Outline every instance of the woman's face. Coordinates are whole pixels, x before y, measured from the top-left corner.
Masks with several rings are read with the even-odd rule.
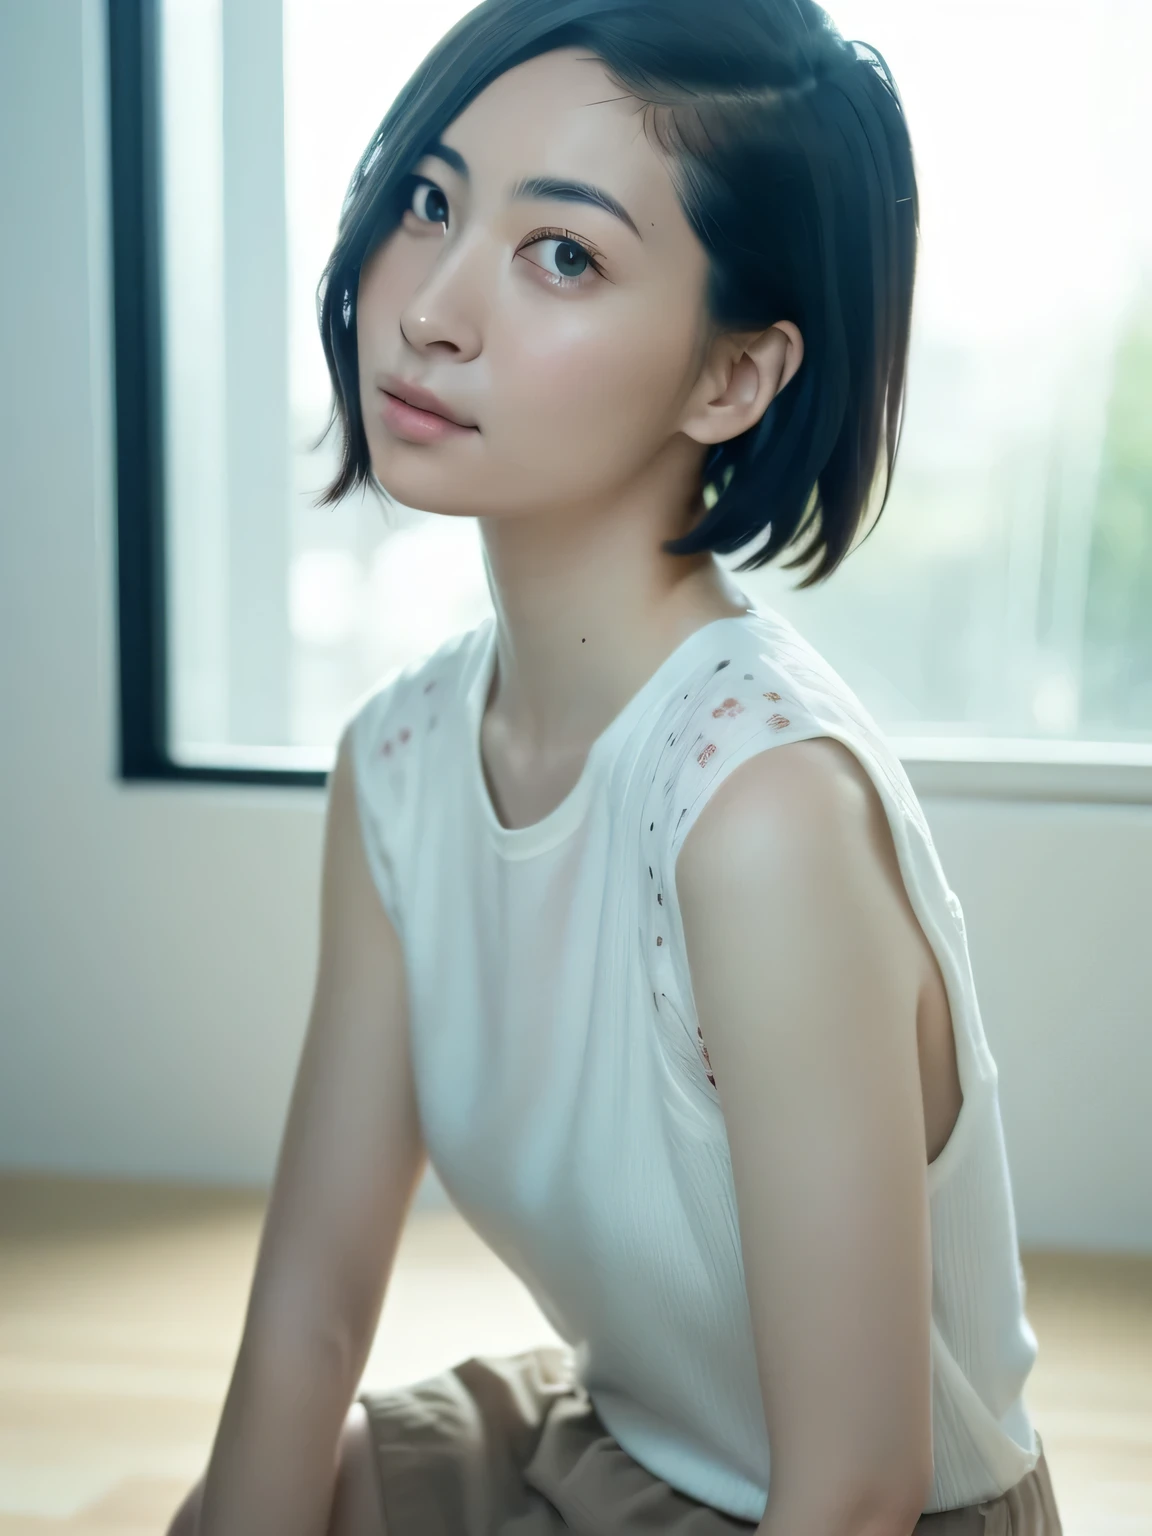
[[[400,224],[363,265],[356,308],[362,414],[373,470],[384,487],[403,504],[443,513],[502,517],[587,505],[634,482],[661,456],[680,456],[687,488],[708,448],[680,431],[702,358],[707,257],[679,207],[665,160],[644,132],[640,106],[611,82],[601,61],[569,47],[535,57],[494,80],[440,136],[454,165],[430,153],[411,167],[417,177]],[[411,441],[385,419],[389,376],[428,389],[476,428],[430,441]],[[530,177],[582,182],[607,194],[621,213],[582,199],[513,191]]]

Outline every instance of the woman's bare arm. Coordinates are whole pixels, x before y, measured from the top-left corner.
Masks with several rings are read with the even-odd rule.
[[[322,885],[320,954],[315,992],[258,1252],[240,1348],[200,1493],[196,1525],[187,1517],[198,1502],[194,1488],[173,1523],[200,1536],[324,1536],[336,1477],[339,1435],[371,1346],[401,1234],[426,1158],[418,1120],[409,1054],[407,997],[401,944],[375,889],[363,850],[346,731],[329,782]]]
[[[931,1250],[925,1127],[918,1054],[917,1013],[927,942],[908,898],[884,804],[852,750],[831,737],[775,745],[741,763],[717,789],[684,840],[676,871],[686,956],[729,1143],[752,1330],[772,1457],[769,1500],[755,1536],[912,1532],[932,1488]]]

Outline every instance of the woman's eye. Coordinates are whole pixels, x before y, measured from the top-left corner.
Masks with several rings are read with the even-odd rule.
[[[538,232],[521,248],[526,250],[543,244],[556,247],[550,258],[555,263],[558,270],[554,273],[545,269],[545,274],[555,286],[573,286],[586,285],[585,281],[590,270],[599,275],[603,275],[602,269],[591,251],[564,231],[552,229]]]
[[[446,195],[436,184],[423,178],[413,177],[410,197],[405,211],[413,212],[421,221],[436,224],[446,224],[448,220],[448,211]]]
[[[548,258],[555,263],[556,271],[540,268],[553,286],[585,286],[591,274],[604,275],[595,253],[567,231],[555,227],[535,232],[520,250],[526,250],[539,245],[547,245],[555,248]],[[424,177],[414,175],[409,178],[410,188],[405,213],[411,213],[422,223],[447,227],[449,215],[447,198],[440,187]]]

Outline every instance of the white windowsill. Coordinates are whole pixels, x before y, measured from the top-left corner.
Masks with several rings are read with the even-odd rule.
[[[1152,803],[1152,744],[1001,738],[888,737],[918,795],[1119,803]]]
[[[1152,745],[1000,738],[887,737],[902,762],[917,795],[1024,800],[1152,804]],[[237,747],[226,743],[186,749],[176,759],[180,766],[330,772],[334,761],[334,752],[305,747]]]

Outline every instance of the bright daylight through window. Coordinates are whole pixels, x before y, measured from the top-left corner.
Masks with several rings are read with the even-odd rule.
[[[1152,23],[1145,0],[931,0],[828,0],[827,8],[845,37],[877,38],[904,97],[918,166],[922,236],[904,426],[891,499],[875,531],[823,588],[791,592],[802,571],[737,574],[744,589],[788,616],[846,679],[891,737],[995,759],[1010,744],[1104,743],[1117,752],[1152,742],[1152,201],[1145,193],[1152,106],[1146,82]],[[468,6],[460,0],[244,0],[162,0],[160,75],[164,228],[166,493],[172,754],[176,761],[326,767],[349,704],[379,677],[490,612],[475,521],[384,508],[370,496],[321,511],[312,503],[335,469],[335,433],[318,449],[330,393],[315,317],[315,292],[354,163],[404,80]]]

